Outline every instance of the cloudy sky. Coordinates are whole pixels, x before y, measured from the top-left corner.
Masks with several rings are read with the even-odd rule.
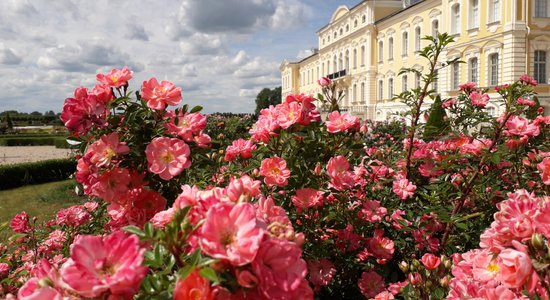
[[[128,65],[135,73],[130,85],[130,89],[137,90],[143,81],[152,77],[173,82],[183,89],[184,102],[193,105],[203,105],[205,112],[252,112],[255,107],[254,98],[261,88],[280,86],[279,66],[283,59],[295,60],[307,54],[306,50],[317,46],[316,31],[327,23],[335,9],[342,4],[352,6],[361,1],[354,0],[92,0],[0,0],[0,111],[15,110],[25,112],[53,110],[60,113],[65,98],[70,97],[77,86],[94,87],[96,74]]]

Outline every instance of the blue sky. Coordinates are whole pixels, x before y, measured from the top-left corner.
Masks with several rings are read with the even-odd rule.
[[[134,72],[134,78],[130,83],[130,88],[136,90],[150,77],[172,81],[183,89],[184,103],[204,106],[204,112],[252,112],[255,107],[254,99],[260,89],[280,85],[279,66],[283,59],[296,60],[317,44],[316,31],[327,23],[335,9],[340,5],[353,6],[361,1],[357,0],[159,0],[1,0],[0,6],[0,111],[15,110],[26,112],[52,110],[60,113],[65,98],[70,97],[77,86],[94,87],[96,74],[128,65]]]

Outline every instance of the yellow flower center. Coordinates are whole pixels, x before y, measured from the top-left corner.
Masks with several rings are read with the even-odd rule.
[[[174,156],[169,152],[167,152],[162,155],[161,154],[161,159],[166,163],[168,163],[174,160]]]
[[[110,77],[111,81],[116,83],[118,81],[118,77],[114,75],[113,75]]]
[[[499,268],[495,261],[491,262],[487,267],[487,271],[492,272],[490,273],[495,273],[499,272]]]

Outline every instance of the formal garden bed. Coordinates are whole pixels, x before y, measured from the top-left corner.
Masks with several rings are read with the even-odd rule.
[[[505,111],[495,119],[485,111],[489,96],[473,83],[462,84],[459,97],[440,100],[431,88],[439,69],[459,61],[438,61],[439,56],[453,39],[442,33],[438,38],[426,37],[432,44],[419,53],[431,66],[426,75],[412,69],[402,71],[422,75],[422,86],[401,93],[396,99],[409,105],[408,124],[365,122],[339,110],[339,84],[323,77],[319,82],[323,89],[322,95],[289,95],[282,103],[262,110],[253,126],[244,126],[239,134],[228,131],[222,120],[207,132],[207,118],[200,113],[201,108],[181,105],[181,90],[170,82],[152,78],[143,82],[138,92],[131,92],[132,72],[126,68],[96,75],[100,84],[92,89],[76,88],[74,96],[66,99],[61,118],[76,143],[81,141],[75,177],[89,201],[60,210],[53,219],[34,223],[25,211],[15,216],[9,224],[13,237],[1,249],[0,276],[3,296],[16,295],[21,299],[58,299],[66,298],[116,299],[547,299],[550,288],[550,257],[548,241],[550,237],[550,117],[545,117],[532,90],[537,83],[527,74],[510,84],[497,87]],[[422,124],[422,105],[429,99],[436,103],[427,113],[428,124]],[[329,111],[326,119],[321,118],[321,109]]]

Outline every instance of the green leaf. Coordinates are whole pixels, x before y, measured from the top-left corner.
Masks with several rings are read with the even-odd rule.
[[[141,238],[146,236],[144,232],[138,227],[133,225],[131,225],[123,227],[123,230],[130,233],[134,234],[140,237]]]
[[[195,269],[195,267],[191,265],[187,265],[180,269],[179,268],[178,274],[181,280],[185,280],[190,273]]]
[[[154,228],[152,224],[148,222],[144,226],[144,232],[147,237],[153,237],[154,232]]]
[[[468,230],[468,225],[465,223],[456,223],[455,226],[460,229],[464,230]]]
[[[211,268],[207,267],[200,269],[199,273],[201,276],[213,282],[218,283],[220,282],[220,280],[216,272]]]
[[[203,107],[198,105],[194,107],[193,107],[191,111],[189,112],[192,113],[200,112],[203,108]]]
[[[23,237],[27,236],[27,234],[19,233],[17,233],[15,234],[11,236],[10,235],[9,241],[12,242],[17,240]]]
[[[190,255],[186,261],[191,265],[193,266],[197,266],[201,260],[202,257],[201,256],[200,249],[197,249]]]

